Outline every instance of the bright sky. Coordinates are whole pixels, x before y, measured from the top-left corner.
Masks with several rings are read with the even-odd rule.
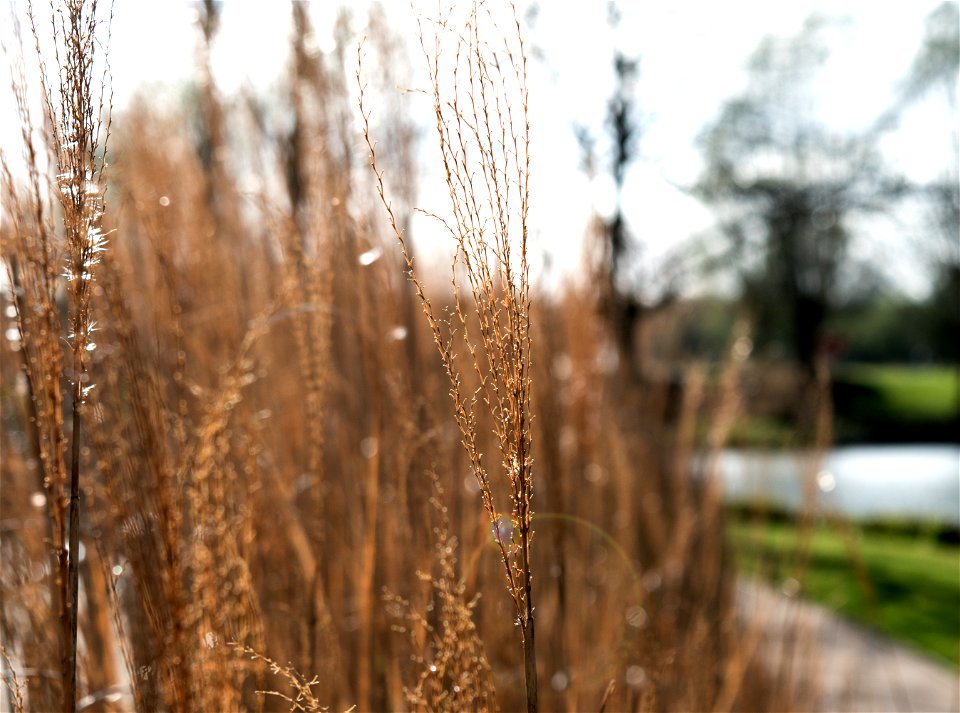
[[[673,186],[693,183],[702,166],[694,138],[716,115],[722,102],[745,87],[745,61],[766,34],[794,35],[811,12],[851,18],[848,24],[833,33],[832,56],[820,83],[823,121],[838,127],[864,126],[892,101],[894,82],[903,77],[920,43],[926,18],[940,0],[792,0],[786,3],[763,0],[620,2],[622,21],[615,35],[607,23],[607,0],[541,1],[525,41],[536,51],[531,70],[534,205],[531,217],[535,234],[560,268],[572,271],[581,259],[580,239],[591,208],[610,209],[610,181],[597,180],[592,187],[579,170],[580,152],[571,127],[576,123],[589,126],[595,135],[602,135],[605,106],[613,88],[612,56],[615,47],[641,60],[637,99],[648,118],[641,146],[642,160],[634,165],[626,185],[625,204],[632,231],[644,239],[651,257],[712,225],[713,215]],[[116,0],[111,55],[117,106],[122,106],[138,87],[171,85],[192,75],[197,37],[193,4],[172,0]],[[228,93],[246,82],[264,88],[280,77],[285,68],[290,13],[282,2],[227,0],[212,60],[220,90]],[[891,144],[894,159],[912,176],[923,179],[941,170],[950,147],[950,123],[942,108],[920,108]],[[386,0],[397,34],[413,39],[417,30],[409,0]],[[311,7],[320,47],[328,48],[335,3],[316,1]],[[5,144],[18,125],[3,81],[0,85],[0,138]],[[905,267],[893,275],[908,291],[922,292],[924,275],[914,267]],[[435,15],[436,0],[413,0],[417,11]],[[900,250],[909,259],[909,249],[888,234],[883,250]],[[420,68],[420,54],[412,55],[412,66]],[[520,2],[522,16],[530,2]],[[910,259],[890,262],[909,266]]]

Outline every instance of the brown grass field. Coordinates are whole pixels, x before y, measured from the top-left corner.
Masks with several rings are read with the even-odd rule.
[[[410,224],[417,174],[412,124],[388,90],[396,45],[383,25],[372,22],[358,74],[356,47],[318,56],[304,49],[310,26],[302,5],[294,4],[293,63],[285,83],[282,122],[253,101],[228,103],[216,91],[202,46],[193,116],[164,113],[142,102],[109,119],[110,96],[100,94],[96,3],[67,0],[56,59],[48,56],[45,113],[30,112],[29,91],[20,83],[27,173],[4,156],[2,258],[6,271],[0,390],[2,409],[0,626],[10,709],[116,711],[349,710],[786,711],[807,701],[789,664],[767,667],[756,628],[735,618],[733,579],[712,460],[743,407],[737,386],[746,355],[742,335],[717,373],[687,368],[679,397],[654,380],[636,380],[618,355],[589,264],[580,285],[547,296],[530,283],[526,209],[541,197],[529,165],[525,53],[517,25],[497,35],[480,6],[421,27],[424,55],[432,72],[435,133],[448,189],[435,216],[449,233],[452,273],[437,276],[419,271]],[[208,45],[217,34],[216,9],[206,3],[198,20]],[[49,24],[23,30],[27,47],[45,42]],[[694,452],[707,452],[705,478],[693,476]]]

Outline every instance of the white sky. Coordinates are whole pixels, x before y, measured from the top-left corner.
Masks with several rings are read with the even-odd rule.
[[[716,116],[722,103],[745,87],[744,62],[766,34],[794,35],[811,12],[850,17],[851,23],[833,34],[832,56],[819,86],[823,120],[836,127],[861,127],[891,103],[894,82],[904,76],[921,41],[925,18],[940,0],[793,0],[784,3],[767,0],[673,0],[620,2],[622,21],[615,36],[607,24],[607,0],[542,0],[533,26],[525,39],[538,56],[531,64],[534,231],[560,268],[573,271],[581,258],[580,240],[592,203],[601,210],[609,206],[609,188],[602,180],[592,187],[579,170],[580,154],[572,129],[574,123],[585,124],[601,139],[606,102],[613,89],[612,59],[614,47],[641,59],[637,99],[648,120],[640,147],[642,157],[629,174],[624,203],[632,232],[643,237],[652,256],[712,225],[713,215],[671,184],[693,184],[702,166],[693,139]],[[138,87],[172,85],[193,75],[196,41],[193,5],[179,0],[116,0],[111,56],[116,103],[121,108]],[[284,72],[290,13],[284,2],[227,0],[213,58],[218,84],[227,93],[246,82],[265,88]],[[891,144],[900,167],[916,178],[928,177],[942,169],[950,147],[949,118],[937,107],[919,109]],[[887,249],[904,252],[892,274],[905,289],[922,293],[924,276],[904,243],[887,234]],[[395,22],[395,32],[413,39],[416,27],[409,0],[384,1]],[[4,79],[0,81],[0,141],[5,145],[18,126]],[[315,1],[311,7],[321,46],[330,42],[325,32],[336,12],[335,3]],[[413,0],[416,10],[435,15],[436,0]],[[0,31],[6,42],[9,35],[5,16]],[[412,66],[420,68],[419,54],[412,55]],[[5,57],[0,66],[6,76]]]

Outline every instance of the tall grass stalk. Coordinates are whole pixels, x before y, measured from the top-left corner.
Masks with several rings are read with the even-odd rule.
[[[91,313],[95,268],[107,244],[101,224],[104,208],[106,146],[109,135],[111,100],[108,86],[109,64],[104,62],[102,79],[94,75],[100,68],[96,61],[104,42],[97,0],[67,0],[59,5],[50,4],[50,35],[56,68],[48,68],[33,3],[28,4],[28,14],[39,63],[45,123],[49,132],[45,142],[57,175],[49,193],[43,179],[43,151],[35,145],[28,95],[22,73],[14,79],[31,190],[27,199],[33,216],[30,224],[18,224],[13,283],[21,288],[16,301],[37,430],[44,487],[47,494],[56,564],[62,710],[74,710],[77,703],[77,659],[80,553],[80,522],[83,406],[92,387],[87,362],[96,345],[92,337],[95,328]],[[69,346],[69,369],[65,369],[58,341],[62,336],[56,292],[62,280],[66,281],[69,298],[66,341]],[[69,475],[65,471],[67,439],[59,382],[65,378],[70,387]],[[52,192],[59,206],[62,236],[53,229],[52,207],[45,196]],[[15,191],[13,179],[5,162],[6,197],[13,198]],[[107,44],[113,7],[106,21]],[[54,267],[60,260],[64,265],[62,273]]]
[[[363,97],[364,86],[358,69],[364,133],[379,194],[431,330],[449,381],[455,417],[501,559],[521,635],[528,711],[539,708],[531,563],[533,471],[531,419],[531,387],[532,383],[528,238],[530,128],[525,49],[514,7],[514,37],[501,34],[486,4],[472,2],[460,27],[455,27],[451,15],[433,22],[429,37],[421,20],[420,39],[431,82],[436,132],[449,200],[446,214],[422,211],[440,224],[454,243],[451,279],[453,314],[438,314],[428,297],[385,187]],[[484,408],[491,415],[511,507],[509,516],[502,514],[498,501],[502,495],[481,451],[478,410]],[[466,386],[468,376],[456,360],[455,343],[461,339],[478,386],[472,391]],[[453,61],[441,62],[441,46],[452,41]]]

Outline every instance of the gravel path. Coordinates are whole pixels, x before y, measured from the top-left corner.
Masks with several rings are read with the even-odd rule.
[[[884,713],[906,711],[931,713],[960,711],[960,675],[947,667],[840,618],[823,607],[793,598],[752,581],[743,581],[738,586],[738,602],[745,621],[763,628],[763,645],[771,665],[778,666],[789,660],[796,678],[801,700],[810,700],[815,711]]]

